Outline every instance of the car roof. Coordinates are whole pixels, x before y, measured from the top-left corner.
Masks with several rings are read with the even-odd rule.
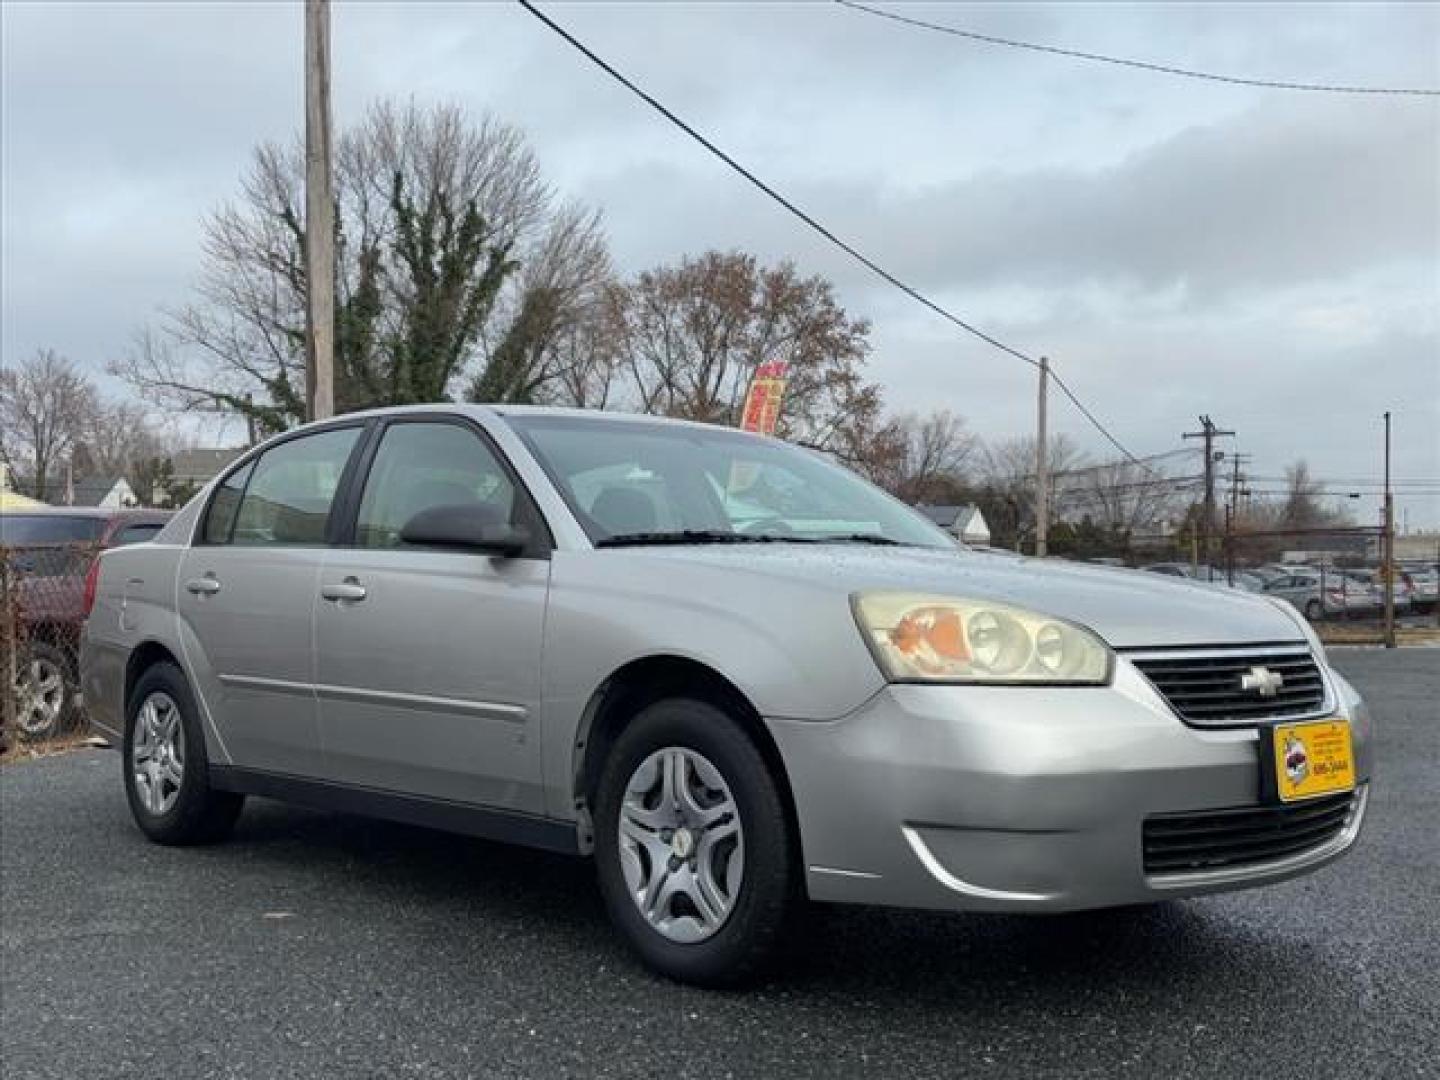
[[[726,425],[643,413],[567,407],[490,403],[429,403],[376,408],[347,413],[292,429],[286,435],[313,427],[329,426],[343,421],[387,417],[430,414],[453,415],[457,414],[495,418],[547,417],[568,418],[598,423],[664,426],[710,430],[764,439],[768,437]]]

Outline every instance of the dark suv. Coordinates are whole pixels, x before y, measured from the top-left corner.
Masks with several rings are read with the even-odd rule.
[[[0,513],[0,551],[14,580],[10,601],[0,594],[0,604],[14,602],[23,647],[16,670],[17,726],[23,739],[43,739],[68,727],[78,694],[77,661],[87,576],[99,550],[151,540],[172,515],[165,511],[56,508]]]

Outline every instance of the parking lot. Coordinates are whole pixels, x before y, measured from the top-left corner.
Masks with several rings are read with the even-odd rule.
[[[559,857],[392,825],[253,802],[229,845],[177,851],[148,845],[129,821],[113,752],[85,751],[0,769],[3,875],[0,1070],[6,1078],[478,1076],[1073,1076],[1396,1077],[1440,1074],[1440,715],[1440,649],[1339,651],[1335,657],[1377,711],[1381,739],[1370,823],[1357,851],[1334,868],[1269,890],[1140,909],[1046,918],[949,916],[853,909],[809,908],[776,978],[751,992],[722,994],[675,986],[640,970],[610,932],[587,865]]]

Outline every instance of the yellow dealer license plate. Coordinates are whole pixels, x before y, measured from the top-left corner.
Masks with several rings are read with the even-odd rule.
[[[1352,790],[1355,784],[1355,764],[1350,725],[1345,720],[1324,720],[1311,722],[1276,725],[1273,729],[1272,746],[1276,792],[1281,802],[1292,802],[1327,794]]]

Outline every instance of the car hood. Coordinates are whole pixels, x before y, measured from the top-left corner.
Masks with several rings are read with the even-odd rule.
[[[659,561],[731,569],[738,575],[769,577],[851,592],[862,590],[904,590],[1004,602],[1086,625],[1115,647],[1227,645],[1302,641],[1306,638],[1297,620],[1280,603],[1234,590],[1134,570],[960,550],[785,544],[768,545],[696,546],[633,549]]]

